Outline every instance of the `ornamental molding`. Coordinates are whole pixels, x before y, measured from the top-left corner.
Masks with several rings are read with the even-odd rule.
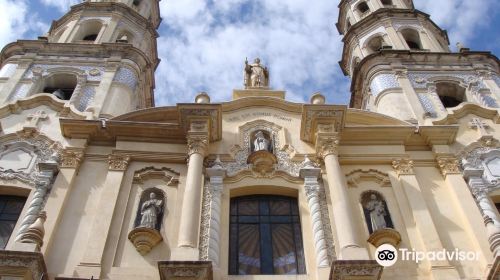
[[[60,161],[60,154],[63,146],[58,142],[51,140],[51,139],[35,130],[23,130],[16,133],[8,134],[0,137],[0,162],[3,157],[15,152],[20,152],[29,155],[30,159],[29,165],[24,168],[19,168],[13,169],[0,167],[0,179],[10,181],[15,179],[32,186],[36,186],[39,181],[40,171],[38,167],[40,163],[51,162],[56,163]]]
[[[222,168],[226,169],[228,177],[240,176],[246,174],[258,178],[272,178],[280,175],[295,177],[299,177],[299,173],[301,166],[301,162],[291,161],[296,154],[296,149],[287,142],[286,135],[286,129],[269,121],[259,119],[244,124],[239,127],[240,143],[231,147],[231,161],[225,161],[221,163]],[[251,136],[257,131],[264,131],[268,133],[272,141],[272,150],[276,158],[277,162],[274,166],[274,170],[266,173],[257,172],[252,169],[252,165],[246,162],[251,153]]]
[[[413,160],[407,159],[396,159],[392,161],[392,165],[398,176],[405,175],[413,175],[415,174],[413,169],[414,165],[414,164]]]
[[[347,107],[339,105],[304,105],[302,113],[301,130],[301,140],[312,143],[314,143],[316,134],[318,130],[318,125],[321,124],[333,125],[333,127],[336,132],[340,132],[344,126],[345,118]]]
[[[158,179],[163,180],[166,184],[166,186],[178,186],[180,173],[177,172],[171,169],[166,167],[158,168],[151,166],[135,171],[133,178],[133,183],[138,184],[143,184],[147,181],[153,179]]]
[[[346,175],[346,180],[349,186],[354,187],[359,187],[360,183],[368,181],[374,182],[381,187],[392,187],[388,174],[374,169],[364,170],[358,169],[351,172]]]
[[[318,132],[317,134],[316,147],[316,151],[317,155],[320,159],[324,159],[327,156],[332,154],[334,155],[338,155],[338,152],[340,140],[340,135],[337,133],[328,133]]]
[[[450,156],[437,156],[436,159],[441,172],[442,176],[445,177],[450,174],[461,174],[460,166],[460,162],[459,161],[456,157]]]
[[[112,154],[108,156],[109,170],[116,171],[125,171],[130,161],[130,156],[126,155],[118,155]]]
[[[158,267],[161,280],[167,280],[171,279],[182,280],[213,280],[212,263],[208,261],[158,261]]]
[[[71,168],[78,169],[83,159],[84,155],[84,150],[82,149],[66,149],[61,152],[61,156],[60,167],[63,168]]]
[[[222,135],[222,110],[220,104],[178,104],[178,110],[180,117],[180,124],[184,129],[187,132],[191,130],[191,124],[194,120],[196,122],[203,121],[208,122],[208,134],[210,137],[209,141],[217,141],[221,139]]]
[[[187,140],[188,140],[187,146],[188,144],[188,155],[191,156],[191,155],[196,153],[201,154],[204,158],[207,154],[209,145],[209,138],[207,134],[205,133],[193,133],[189,132]]]
[[[376,261],[366,260],[337,260],[332,263],[330,273],[329,280],[359,279],[370,279],[377,280],[381,278],[383,267],[377,264]]]

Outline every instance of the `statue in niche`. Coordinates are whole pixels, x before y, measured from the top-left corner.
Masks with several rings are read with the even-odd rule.
[[[163,213],[163,197],[160,199],[156,198],[156,194],[153,190],[149,194],[149,199],[142,202],[138,215],[138,219],[140,215],[140,221],[136,227],[143,227],[148,228],[155,229],[159,230],[161,226],[161,217]]]
[[[270,142],[264,135],[263,131],[257,131],[255,135],[255,138],[253,144],[253,152],[264,151],[270,151]]]
[[[363,206],[366,220],[370,234],[380,229],[389,228],[393,228],[392,222],[389,214],[387,208],[385,201],[376,194],[372,192],[364,195],[364,200]]]
[[[269,87],[269,72],[267,68],[260,64],[260,59],[256,58],[253,63],[249,64],[247,58],[245,61],[245,65],[244,74],[245,78],[244,80],[244,84],[246,88],[253,87]]]

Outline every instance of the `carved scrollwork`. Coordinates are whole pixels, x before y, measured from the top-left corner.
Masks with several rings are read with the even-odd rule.
[[[408,159],[397,159],[392,161],[392,165],[396,172],[398,176],[405,175],[412,175],[414,174],[414,170],[413,169],[414,163],[412,160]]]
[[[188,138],[188,152],[189,156],[196,153],[200,154],[204,157],[205,157],[208,149],[209,141],[208,137],[205,133],[200,135],[189,135]]]
[[[109,170],[118,171],[125,171],[130,161],[130,156],[118,155],[111,154],[108,158],[109,168]]]
[[[338,155],[338,151],[340,140],[338,133],[328,133],[328,135],[323,135],[318,137],[316,141],[316,150],[318,157],[322,158],[323,159],[327,156],[332,154],[334,155]]]
[[[459,166],[459,160],[453,157],[446,157],[442,156],[444,157],[438,157],[437,159],[438,165],[440,169],[442,175],[445,177],[449,174],[461,174],[461,172]]]
[[[81,163],[84,156],[84,152],[80,150],[63,150],[61,154],[61,158],[60,167],[63,168],[73,168],[77,169]]]

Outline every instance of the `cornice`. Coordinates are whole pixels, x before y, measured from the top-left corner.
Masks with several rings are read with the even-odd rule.
[[[384,19],[389,20],[398,19],[404,17],[411,17],[424,19],[428,22],[445,38],[448,45],[450,44],[447,32],[439,27],[433,20],[431,20],[429,15],[425,13],[418,10],[412,9],[388,9],[384,8],[375,11],[353,25],[351,27],[345,34],[342,40],[343,44],[344,42],[343,49],[342,60],[339,62],[343,72],[347,76],[348,63],[351,58],[348,54],[349,54],[352,48],[351,47],[350,42],[358,36],[360,32],[366,31],[369,26],[382,22]]]
[[[444,125],[457,124],[460,119],[470,114],[472,114],[483,118],[492,120],[495,123],[500,123],[500,116],[497,110],[485,108],[473,103],[466,102],[459,105],[459,106],[452,110],[452,113],[447,114],[445,117],[439,120],[433,121],[433,125]]]
[[[293,113],[301,113],[303,104],[301,103],[295,103],[283,100],[278,98],[266,97],[247,97],[222,103],[222,112],[229,112],[238,110],[250,107],[269,108],[274,108]]]
[[[80,112],[72,105],[68,105],[68,102],[63,101],[51,94],[38,94],[22,99],[18,99],[14,101],[8,103],[0,107],[0,119],[20,111],[21,110],[25,110],[35,108],[41,105],[44,105],[66,117],[76,119],[85,119],[89,116]]]
[[[121,121],[108,120],[104,122],[100,120],[79,120],[60,118],[60,125],[63,136],[70,138],[88,139],[92,142],[103,142],[112,143],[118,140],[127,141],[155,142],[162,143],[186,143],[186,138],[185,133],[177,123],[159,123],[143,122]]]
[[[385,49],[369,55],[361,60],[360,64],[354,69],[350,90],[351,92],[350,107],[359,108],[361,104],[363,88],[366,80],[371,78],[368,74],[373,68],[380,68],[381,63],[388,66],[390,71],[395,71],[390,66],[391,63],[404,64],[406,63],[415,65],[413,64],[420,62],[428,64],[433,60],[437,65],[441,61],[450,60],[462,65],[466,62],[469,64],[476,62],[483,64],[489,64],[496,71],[500,71],[499,68],[500,64],[498,58],[490,52],[478,51],[466,51],[457,53],[441,52],[424,52],[404,50]],[[452,64],[451,62],[447,62],[447,64]]]
[[[8,59],[16,55],[21,55],[30,54],[31,58],[33,54],[41,56],[53,55],[59,57],[61,56],[79,58],[84,57],[89,57],[102,59],[102,65],[108,59],[113,57],[120,56],[121,60],[129,60],[135,63],[140,70],[139,75],[146,75],[145,81],[151,81],[150,89],[141,91],[142,97],[145,101],[145,107],[154,106],[153,87],[154,89],[154,71],[159,62],[158,60],[153,62],[145,53],[130,44],[120,43],[87,44],[67,43],[62,44],[56,43],[52,43],[42,40],[19,40],[5,46],[0,53],[0,65],[4,65]]]
[[[117,12],[128,15],[132,18],[134,22],[140,25],[145,26],[148,31],[156,37],[160,36],[159,35],[155,27],[152,22],[145,18],[140,14],[136,11],[130,7],[122,3],[118,2],[85,2],[72,6],[69,12],[68,12],[58,20],[53,21],[48,33],[51,33],[61,26],[66,22],[74,17],[79,13],[87,11],[95,11],[108,13]]]

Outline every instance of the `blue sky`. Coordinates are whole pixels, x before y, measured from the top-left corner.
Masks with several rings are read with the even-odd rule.
[[[156,83],[155,98],[157,106],[174,104],[178,102],[192,102],[197,92],[207,91],[214,102],[230,100],[233,88],[242,88],[242,70],[245,57],[252,61],[258,55],[270,69],[272,88],[287,90],[287,100],[299,102],[307,101],[312,93],[319,91],[326,95],[329,103],[348,104],[349,95],[349,79],[343,75],[337,63],[341,59],[342,43],[335,27],[338,13],[338,1],[324,0],[164,0],[160,2],[163,21],[159,31],[158,46],[161,63],[156,72]],[[496,0],[414,0],[416,7],[429,14],[436,23],[448,31],[453,51],[458,40],[473,50],[487,50],[500,55],[500,18],[499,14],[500,2]],[[0,0],[0,46],[18,39],[33,39],[47,31],[52,20],[59,18],[68,10],[70,5],[80,2],[76,0]]]

